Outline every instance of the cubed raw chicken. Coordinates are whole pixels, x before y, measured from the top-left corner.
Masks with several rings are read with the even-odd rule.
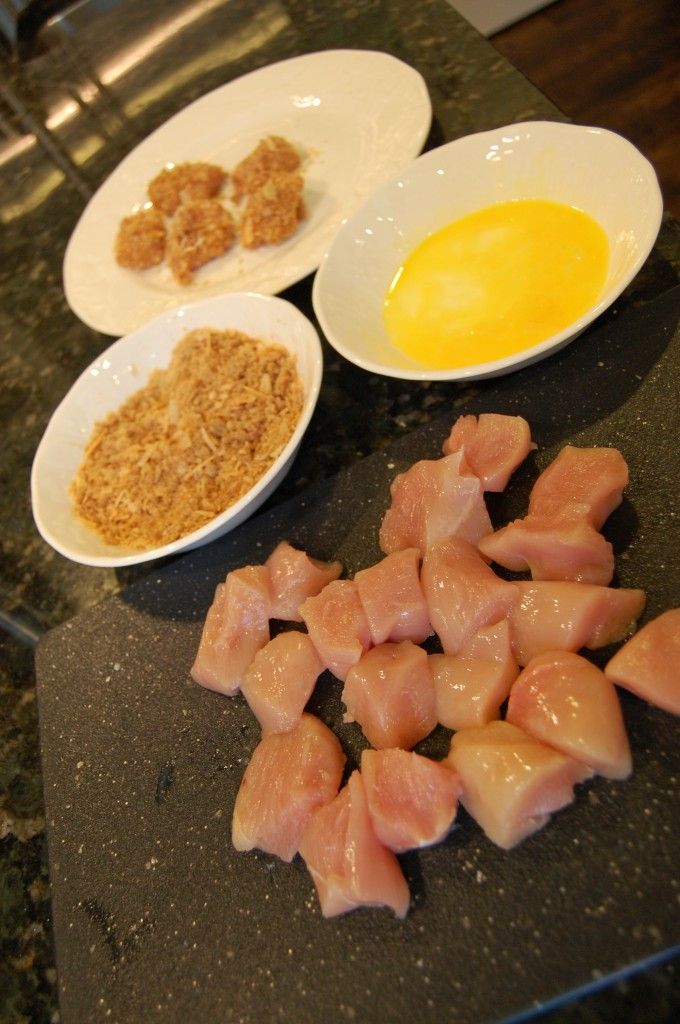
[[[348,671],[342,696],[347,712],[344,717],[345,722],[356,721],[371,744],[377,748],[400,747],[408,750],[429,734],[437,725],[435,691],[425,650],[409,641],[378,645],[367,652]]]
[[[520,674],[510,692],[506,720],[538,739],[611,779],[626,779],[632,771],[631,752],[618,696],[614,686],[597,666],[578,654],[562,651],[544,653],[534,658]]]
[[[380,549],[387,554],[405,548],[416,547],[422,556],[430,545],[450,536],[459,536],[473,543],[489,533],[492,528],[485,502],[481,482],[469,469],[461,451],[437,460],[420,460],[403,473],[396,476],[390,488],[392,501],[383,518],[379,532]]]
[[[317,678],[323,670],[323,665],[308,634],[297,631],[289,631],[278,634],[256,653],[246,672],[241,688],[245,698],[262,727],[263,734],[289,731],[297,725],[314,688]]]
[[[447,761],[460,776],[462,787],[460,801],[491,841],[505,849],[510,849],[546,824],[554,812],[574,801],[573,785],[593,776],[592,769],[537,740],[509,722],[495,721],[483,726],[461,730],[453,735]]]
[[[324,562],[311,557],[305,552],[292,546],[288,541],[282,541],[274,549],[265,563],[270,573],[272,601],[271,606],[271,618],[290,621],[301,622],[302,618],[299,612],[299,607],[306,598],[315,596],[330,582],[338,578],[342,572],[342,563],[338,561]]]
[[[359,772],[355,771],[336,798],[314,814],[301,839],[300,851],[316,887],[323,916],[328,918],[342,914],[362,906],[385,906],[393,909],[397,917],[403,919],[408,911],[410,897],[407,883],[395,854],[384,846],[376,836],[369,813],[363,781]]]
[[[621,503],[623,492],[629,481],[628,466],[620,451],[610,447],[577,447],[566,444],[546,469],[540,474],[531,491],[528,514],[557,520],[576,517],[585,520],[598,531],[612,511]]]
[[[526,666],[532,658],[546,651],[561,650],[575,652],[584,647],[596,649],[621,640],[630,634],[645,605],[645,592],[638,589],[604,587],[582,583],[538,581],[532,582],[514,581],[510,584],[517,589],[519,599],[509,613],[510,636],[515,656],[520,665]]]
[[[674,608],[663,613],[646,624],[610,659],[605,668],[605,675],[613,682],[625,688],[644,700],[676,715],[680,715],[680,608]]]
[[[467,641],[480,629],[497,622],[507,616],[520,597],[513,584],[498,577],[472,545],[460,538],[451,538],[429,547],[423,560],[421,579],[432,625],[446,653],[456,654]]]
[[[490,660],[502,663],[505,672],[510,684],[518,676],[519,668],[512,647],[509,621],[505,618],[481,628],[471,635],[458,651],[461,658],[472,659]]]
[[[228,695],[234,695],[240,688],[245,672],[257,651],[267,643],[270,637],[269,622],[271,597],[269,571],[263,566],[248,566],[230,571],[224,583],[218,584],[213,602],[207,613],[196,657],[191,670],[192,678],[201,685]]]
[[[396,853],[428,846],[443,840],[450,831],[456,815],[461,786],[458,776],[447,765],[415,753],[400,749],[366,750],[361,754],[361,770],[369,811],[376,834],[383,844]]]
[[[523,417],[483,412],[478,418],[473,415],[460,416],[453,425],[450,434],[442,446],[445,456],[461,450],[473,473],[481,479],[484,491],[500,492],[504,490],[512,474],[535,446],[531,440],[529,424]]]
[[[356,585],[353,580],[335,580],[325,586],[318,595],[306,599],[300,607],[300,613],[323,664],[338,678],[344,682],[349,669],[371,645],[371,636],[368,621],[359,597]]]
[[[291,732],[265,735],[255,749],[243,777],[235,802],[232,823],[232,842],[237,850],[244,851],[258,848],[290,862],[298,850],[301,837],[314,811],[334,799],[341,783],[345,760],[340,744],[333,732],[314,716],[304,713],[296,727]]]
[[[533,515],[514,521],[481,539],[478,546],[483,555],[507,569],[517,572],[529,570],[534,580],[565,580],[606,585],[612,581],[615,565],[614,553],[611,543],[585,519],[562,519]]]
[[[392,553],[368,568],[358,571],[354,577],[359,597],[368,621],[373,645],[389,641],[409,640],[420,643],[433,633],[419,575],[420,567],[420,556],[417,548],[408,548]]]
[[[502,662],[477,658],[469,659],[456,655],[435,653],[428,656],[436,697],[437,720],[440,724],[455,730],[481,725],[498,718],[501,706],[508,696],[513,681],[518,671],[516,666],[511,677]]]

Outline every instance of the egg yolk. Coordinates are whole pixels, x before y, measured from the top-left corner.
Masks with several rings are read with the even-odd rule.
[[[392,343],[410,358],[434,368],[466,367],[511,356],[554,335],[586,312],[602,291],[608,270],[609,250],[607,235],[597,222],[578,208],[545,200],[516,200],[483,208],[456,221],[426,238],[407,258],[392,281],[384,303],[385,326]]]

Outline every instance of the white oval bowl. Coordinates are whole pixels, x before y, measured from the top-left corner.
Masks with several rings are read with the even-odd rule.
[[[32,466],[31,489],[33,516],[40,534],[55,550],[73,561],[97,567],[120,567],[156,559],[201,546],[230,531],[250,516],[276,488],[288,472],[316,405],[321,383],[323,360],[319,335],[310,321],[287,300],[242,291],[217,297],[169,311],[111,345],[82,373],[53,414],[37,450]],[[216,517],[197,530],[161,547],[139,551],[107,544],[75,515],[69,491],[95,424],[146,383],[152,371],[168,366],[174,346],[188,331],[198,327],[238,330],[264,342],[281,344],[296,356],[304,393],[303,411],[290,439],[272,466],[244,496]]]
[[[464,137],[425,153],[370,197],[339,231],[322,260],[313,285],[313,306],[322,330],[333,347],[348,360],[371,372],[402,379],[431,380],[481,379],[503,374],[537,361],[573,340],[618,297],[643,265],[658,235],[664,205],[654,167],[628,140],[606,129],[569,124],[537,121],[520,123]],[[520,199],[550,200],[577,207],[596,219],[608,236],[610,251],[608,275],[601,295],[587,312],[561,331],[509,357],[471,366],[434,369],[409,358],[390,342],[383,320],[383,300],[396,271],[415,247],[428,236],[460,217],[491,204]]]

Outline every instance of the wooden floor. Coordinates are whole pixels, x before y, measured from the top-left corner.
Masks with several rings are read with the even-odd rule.
[[[560,0],[491,37],[491,42],[572,120],[615,130],[633,142],[655,166],[661,183],[666,209],[680,219],[680,7],[677,0]]]

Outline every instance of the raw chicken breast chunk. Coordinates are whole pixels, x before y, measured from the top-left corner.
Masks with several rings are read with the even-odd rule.
[[[248,566],[231,571],[223,584],[218,584],[213,602],[207,613],[197,654],[191,670],[192,678],[202,686],[233,696],[239,689],[246,671],[256,652],[267,643],[270,637],[269,620],[271,599],[269,571],[263,566]]]
[[[590,583],[606,586],[613,578],[615,563],[613,548],[609,541],[584,519],[554,519],[543,516],[531,515],[516,520],[480,540],[478,546],[484,556],[515,573],[529,570],[534,580],[563,580]]]
[[[587,765],[598,773],[612,779],[626,779],[632,771],[631,752],[618,697],[614,686],[599,668],[578,654],[560,651],[545,653],[534,658],[522,672],[511,689],[506,720],[543,742]]]
[[[345,759],[339,742],[333,732],[314,716],[304,713],[296,727],[291,732],[266,735],[255,749],[243,777],[235,802],[232,823],[232,841],[236,850],[243,851],[259,848],[290,862],[298,850],[301,837],[314,811],[335,798],[341,782]]]
[[[408,750],[427,736],[437,725],[435,691],[425,650],[409,641],[386,643],[372,648],[348,671],[342,695],[347,711],[343,719],[347,722],[356,721],[371,744],[377,748],[400,747]]]
[[[342,563],[338,561],[324,562],[313,558],[303,551],[294,547],[288,541],[282,541],[274,549],[265,563],[269,571],[271,580],[271,618],[290,621],[303,622],[298,609],[305,599],[317,595],[326,585],[340,576],[342,572]]]
[[[370,814],[376,834],[383,844],[396,853],[431,845],[444,839],[451,829],[456,815],[461,786],[458,776],[447,765],[402,749],[367,750],[362,751],[361,770]]]
[[[362,776],[354,770],[347,784],[333,801],[314,814],[301,839],[300,850],[318,893],[322,914],[327,918],[342,914],[361,906],[386,906],[394,910],[397,917],[402,919],[406,916],[410,901],[409,889],[395,854],[384,846],[376,836],[370,816]]]
[[[322,663],[308,634],[297,631],[289,631],[278,634],[256,653],[245,674],[241,689],[245,699],[261,725],[264,734],[289,731],[297,725],[323,667]]]
[[[442,446],[445,456],[461,450],[472,471],[481,481],[484,491],[500,492],[504,490],[512,474],[535,446],[531,440],[529,424],[523,417],[483,412],[478,418],[472,414],[459,417],[453,425],[450,434]]]
[[[462,783],[461,803],[481,827],[489,839],[504,849],[510,849],[546,824],[554,812],[574,801],[573,785],[592,776],[594,772],[585,765],[540,742],[509,722],[495,721],[482,726],[463,730],[454,734],[447,761],[459,775]]]
[[[566,444],[552,462],[540,475],[533,486],[529,500],[529,515],[557,520],[568,518],[584,519],[598,531],[613,510],[621,503],[623,492],[629,481],[628,465],[619,450],[608,447],[582,448]]]
[[[674,608],[663,613],[646,624],[611,658],[605,668],[605,675],[613,682],[625,688],[644,700],[676,715],[680,715],[680,608]]]
[[[356,585],[353,580],[335,580],[325,586],[318,595],[306,599],[300,607],[300,613],[323,664],[338,678],[344,682],[349,669],[371,645],[371,635],[368,621],[359,597]]]
[[[489,659],[466,658],[456,655],[435,653],[428,656],[435,690],[437,719],[440,724],[455,730],[481,725],[499,718],[501,706],[508,696],[514,678],[518,670],[516,666],[514,675],[510,676],[502,662]]]
[[[354,577],[359,597],[368,621],[373,645],[389,641],[411,640],[415,643],[423,642],[433,632],[419,576],[420,558],[418,548],[408,548],[392,553],[370,567],[357,572]]]

